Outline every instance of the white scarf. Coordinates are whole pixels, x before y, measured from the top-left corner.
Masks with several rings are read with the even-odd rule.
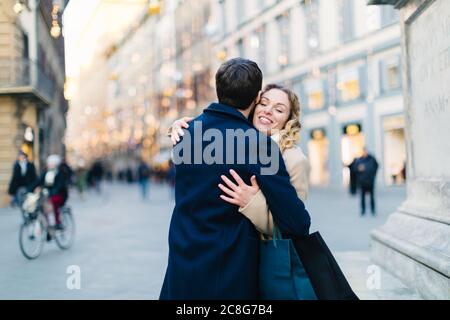
[[[27,169],[27,161],[19,161],[19,165],[21,170],[21,175],[24,176],[25,176]]]
[[[53,186],[54,182],[57,172],[57,170],[55,169],[50,169],[52,170],[48,170],[45,176],[45,185],[48,186]]]

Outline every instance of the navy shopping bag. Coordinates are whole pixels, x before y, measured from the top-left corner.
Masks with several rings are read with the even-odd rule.
[[[300,237],[293,240],[293,244],[311,281],[315,292],[319,300],[360,300],[352,289],[335,259],[319,232],[315,232],[305,237]]]
[[[263,240],[260,244],[260,259],[259,282],[261,298],[265,300],[317,300],[317,298],[309,278],[298,255],[291,239],[282,239],[279,231],[274,225],[274,235],[272,240]]]

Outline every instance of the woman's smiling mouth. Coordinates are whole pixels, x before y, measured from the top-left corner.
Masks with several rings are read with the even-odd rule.
[[[273,122],[272,120],[268,118],[263,116],[259,116],[258,118],[261,123],[265,125],[269,125],[274,123]]]

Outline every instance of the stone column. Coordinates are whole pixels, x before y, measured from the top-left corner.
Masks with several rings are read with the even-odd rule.
[[[384,267],[420,293],[425,299],[450,299],[450,0],[371,0],[368,4],[393,4],[401,11],[403,88],[405,108],[407,156],[407,197],[397,211],[390,216],[385,224],[372,232],[372,257],[375,262]]]

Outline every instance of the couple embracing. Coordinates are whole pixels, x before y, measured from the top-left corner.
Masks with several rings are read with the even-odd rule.
[[[175,122],[171,129],[171,138],[176,144],[174,148],[174,161],[176,165],[175,204],[169,231],[169,259],[160,298],[164,300],[221,299],[244,299],[255,300],[261,297],[259,289],[259,246],[261,239],[272,235],[275,227],[286,239],[309,235],[310,217],[303,202],[307,196],[308,188],[309,164],[301,149],[296,146],[300,135],[300,106],[298,97],[289,89],[278,85],[268,85],[262,90],[262,73],[257,64],[249,60],[238,58],[225,62],[216,73],[216,88],[218,103],[213,103],[196,119],[182,119]],[[215,134],[197,140],[195,127],[200,127],[205,136],[208,129],[221,134],[220,139]],[[218,154],[225,155],[226,161],[210,161],[197,156],[209,153],[216,158]],[[239,134],[233,135],[229,132],[245,132],[244,139],[236,140]],[[211,152],[212,140],[222,140]]]

